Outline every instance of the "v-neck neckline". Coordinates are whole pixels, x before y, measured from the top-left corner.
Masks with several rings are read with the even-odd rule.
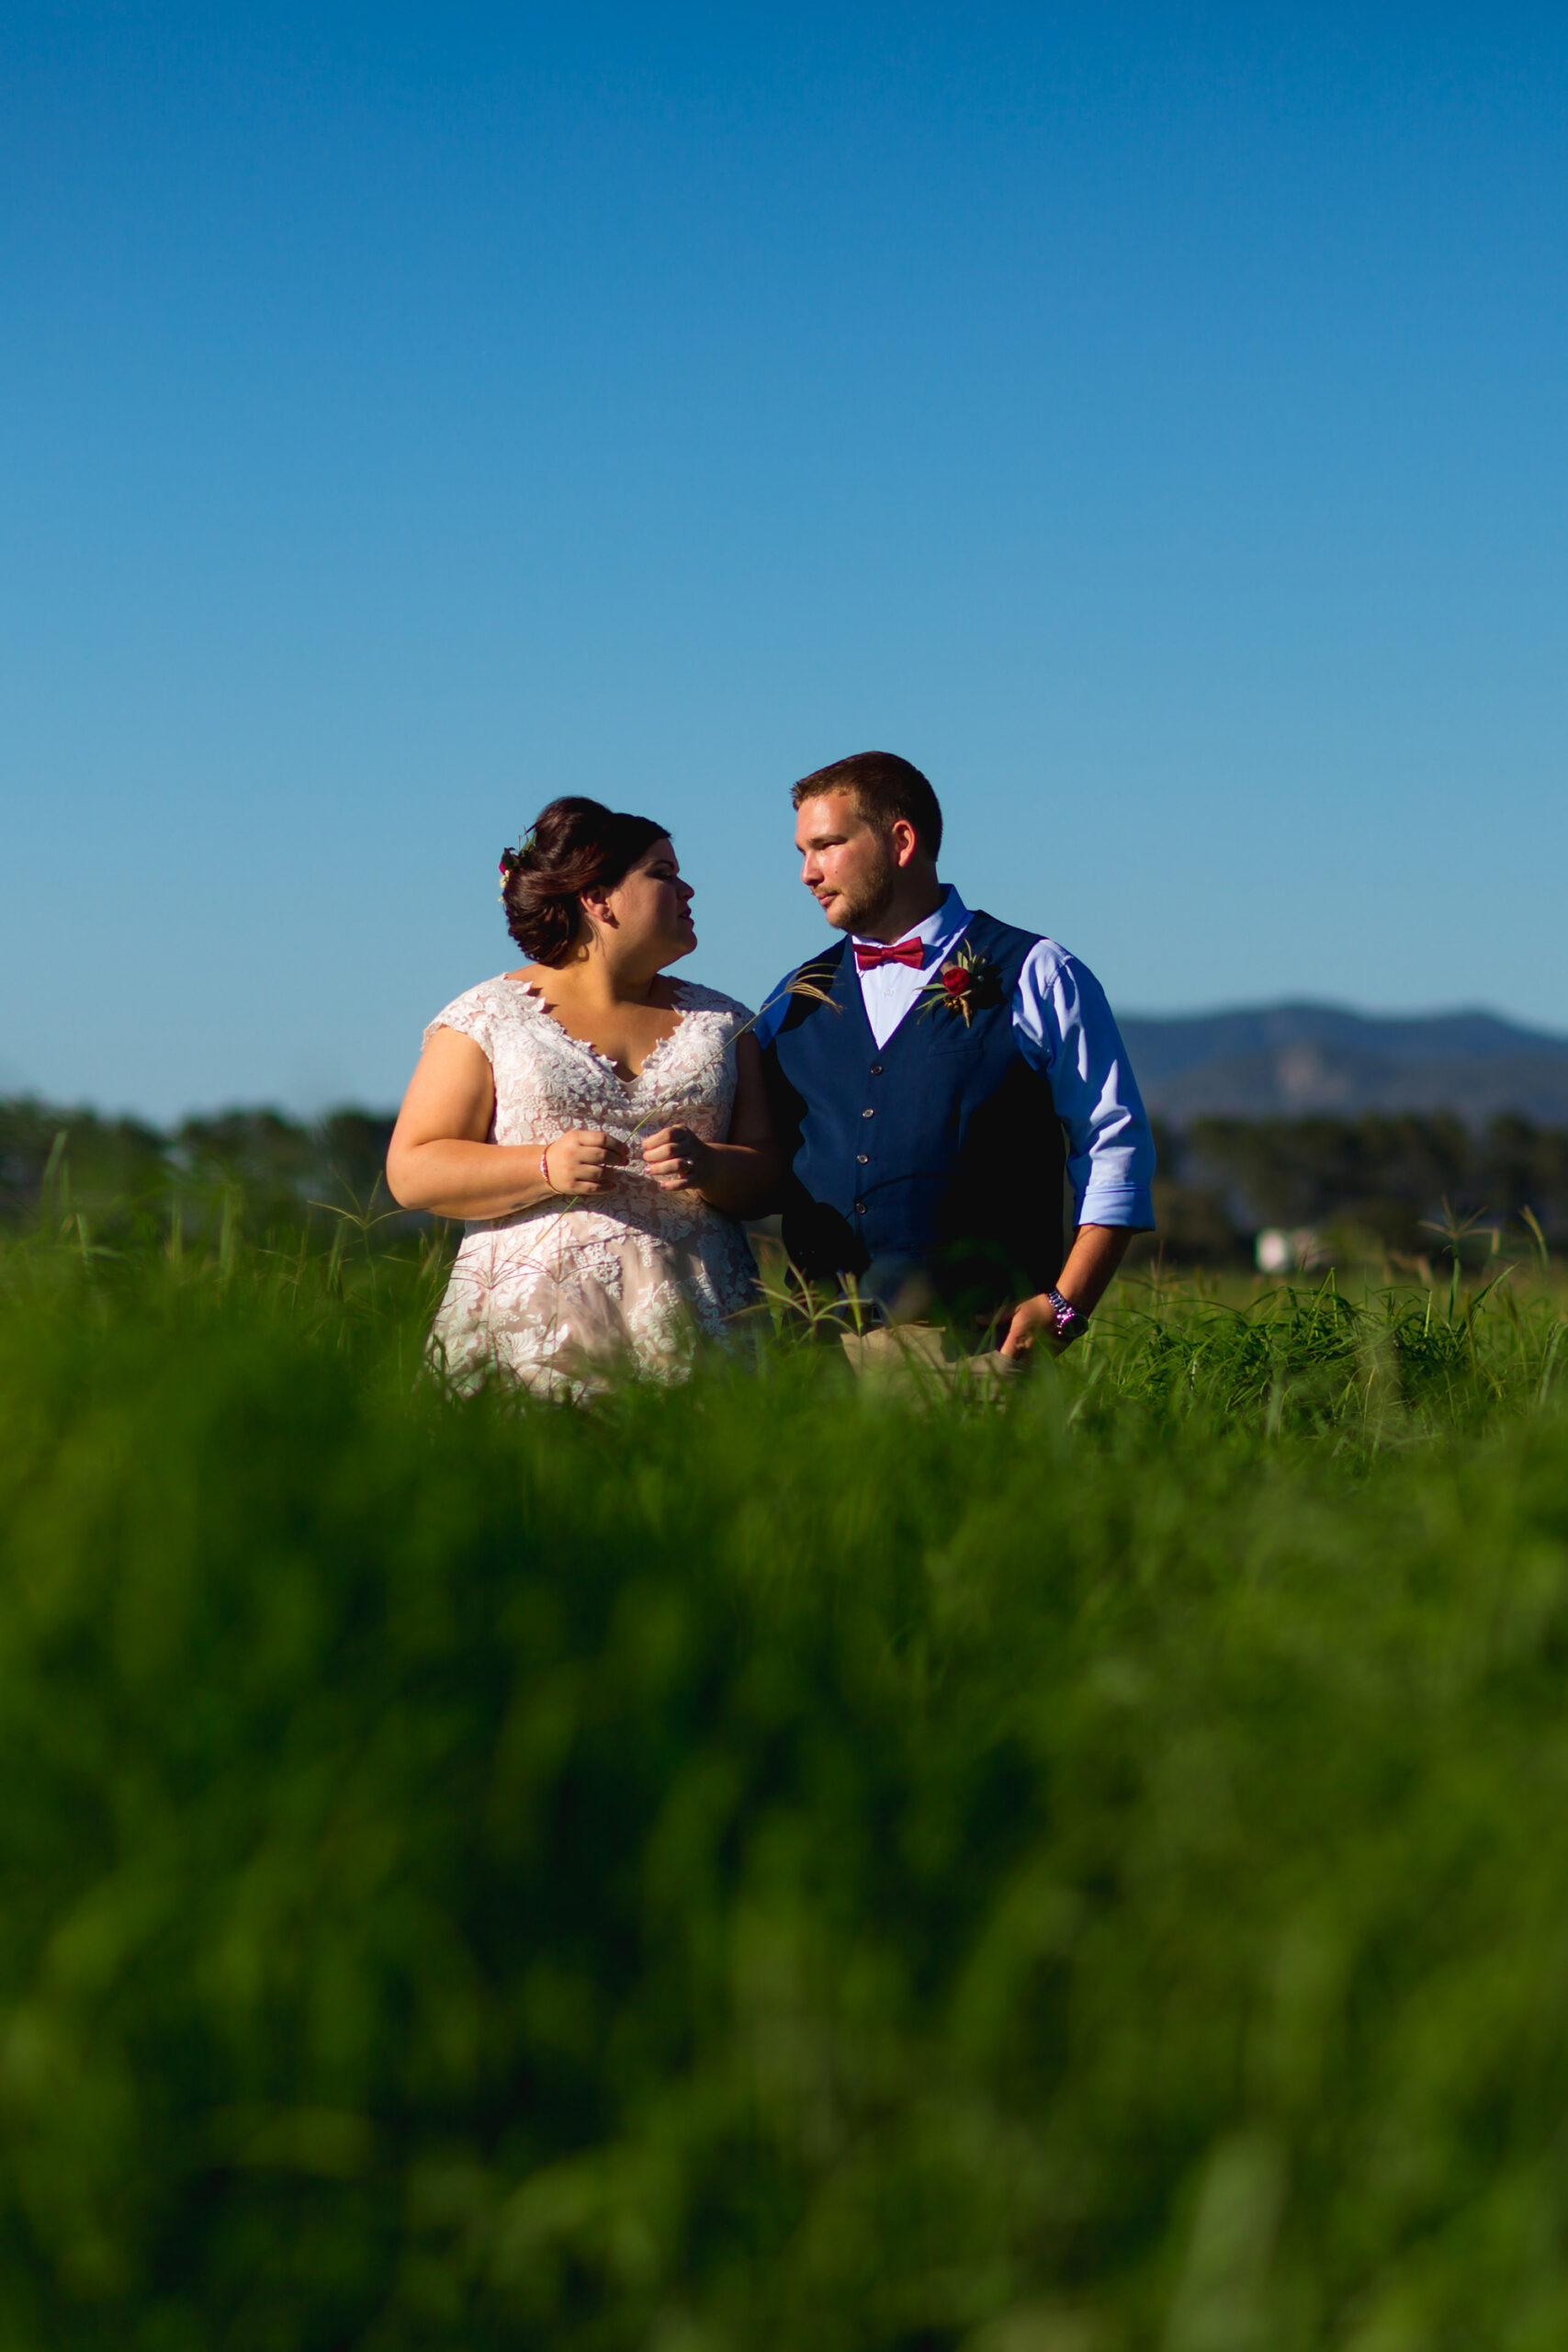
[[[519,989],[533,1001],[538,1015],[550,1023],[569,1043],[581,1048],[604,1069],[628,1095],[638,1087],[657,1059],[680,1034],[693,1008],[677,1006],[674,1026],[656,1041],[632,1076],[625,1079],[614,1060],[590,1040],[578,1035],[566,1027],[548,1008],[537,985],[508,973],[501,976],[511,985]],[[680,981],[670,982],[672,990],[683,987]]]

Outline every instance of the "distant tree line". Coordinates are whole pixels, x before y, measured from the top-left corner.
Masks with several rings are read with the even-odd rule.
[[[174,1212],[198,1224],[219,1214],[233,1216],[254,1235],[334,1224],[333,1211],[390,1216],[379,1229],[382,1239],[425,1226],[429,1220],[396,1210],[385,1189],[384,1164],[393,1117],[345,1107],[307,1125],[270,1109],[231,1109],[212,1116],[188,1118],[166,1133],[135,1119],[105,1117],[86,1108],[62,1109],[25,1099],[0,1102],[0,1222],[16,1228],[48,1214],[84,1214],[101,1238]]]
[[[1476,1132],[1450,1115],[1371,1114],[1352,1118],[1200,1119],[1180,1129],[1156,1124],[1158,1246],[1176,1263],[1247,1263],[1258,1231],[1270,1227],[1317,1231],[1332,1254],[1413,1261],[1443,1253],[1446,1234],[1469,1227],[1472,1247],[1488,1247],[1492,1229],[1526,1235],[1528,1210],[1556,1249],[1568,1249],[1568,1133],[1507,1115]],[[394,1210],[382,1174],[393,1115],[344,1107],[308,1125],[269,1109],[233,1109],[163,1132],[146,1124],[23,1101],[0,1102],[0,1224],[25,1226],[46,1209],[78,1208],[103,1237],[149,1216],[238,1215],[252,1234],[332,1225],[334,1209],[382,1216],[382,1240],[418,1229],[430,1220]]]
[[[1180,1130],[1156,1126],[1156,1213],[1167,1255],[1180,1261],[1218,1263],[1250,1254],[1253,1238],[1263,1227],[1305,1228],[1320,1232],[1332,1254],[1413,1261],[1445,1252],[1448,1236],[1468,1228],[1472,1247],[1489,1247],[1492,1231],[1528,1236],[1528,1211],[1556,1248],[1568,1247],[1568,1133],[1507,1114],[1475,1131],[1452,1114],[1367,1114],[1348,1118],[1198,1118]]]

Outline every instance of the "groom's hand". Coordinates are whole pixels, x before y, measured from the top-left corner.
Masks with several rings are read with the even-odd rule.
[[[1055,1355],[1062,1351],[1056,1330],[1056,1311],[1048,1295],[1044,1294],[1024,1300],[1014,1311],[999,1352],[1012,1359],[1027,1362],[1033,1352]]]

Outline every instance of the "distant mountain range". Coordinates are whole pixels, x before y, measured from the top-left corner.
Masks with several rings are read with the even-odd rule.
[[[1399,1018],[1368,1015],[1329,1004],[1292,1003],[1191,1015],[1121,1017],[1119,1023],[1149,1110],[1177,1127],[1207,1114],[1249,1118],[1448,1111],[1478,1128],[1503,1113],[1520,1114],[1539,1125],[1568,1129],[1568,1036],[1526,1028],[1480,1010]],[[0,1100],[32,1091],[20,1073],[0,1058]]]
[[[1371,1017],[1331,1005],[1303,1003],[1186,1016],[1122,1018],[1120,1024],[1149,1110],[1179,1125],[1202,1114],[1256,1117],[1449,1111],[1476,1126],[1503,1113],[1517,1113],[1540,1125],[1568,1128],[1568,1037],[1529,1030],[1478,1010],[1414,1017]]]

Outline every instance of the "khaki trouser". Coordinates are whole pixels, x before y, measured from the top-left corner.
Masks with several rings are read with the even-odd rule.
[[[909,1322],[842,1334],[841,1344],[850,1364],[860,1377],[894,1392],[931,1395],[948,1387],[965,1386],[980,1396],[994,1396],[1022,1376],[1024,1367],[995,1348],[976,1356],[964,1353],[948,1330],[934,1324]]]

